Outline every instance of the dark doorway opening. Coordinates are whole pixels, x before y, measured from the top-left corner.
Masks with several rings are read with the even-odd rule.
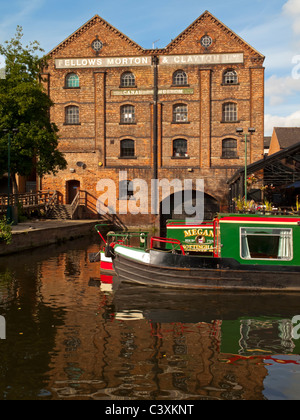
[[[66,191],[67,189],[67,195],[66,204],[72,204],[80,188],[80,181],[74,180],[70,180],[72,181],[67,181],[67,186]]]
[[[184,209],[185,208],[184,203],[185,198],[184,196],[184,192],[178,192],[181,196],[179,200],[182,204],[182,209],[181,214],[177,214],[181,211],[177,209],[175,215],[175,208],[176,198],[174,194],[164,200],[170,200],[170,212],[167,214],[163,214],[163,200],[160,204],[160,233],[162,237],[166,236],[166,228],[167,220],[173,219],[178,220],[184,220],[187,218],[191,218],[195,217],[196,213],[187,215]],[[204,193],[203,197],[204,201],[204,221],[214,220],[213,219],[216,213],[220,211],[219,205],[216,199],[209,195]],[[196,199],[196,191],[192,191],[189,196],[192,197],[192,203],[190,203],[194,208],[197,204]]]

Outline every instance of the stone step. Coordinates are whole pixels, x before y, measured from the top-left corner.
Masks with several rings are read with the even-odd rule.
[[[71,220],[72,218],[72,216],[71,205],[55,205],[57,206],[53,207],[49,213],[48,217],[52,219],[67,220]]]

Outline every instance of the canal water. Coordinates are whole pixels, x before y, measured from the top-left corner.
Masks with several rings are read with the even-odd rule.
[[[5,334],[0,341],[0,400],[152,400],[156,401],[219,400],[291,400],[300,398],[300,342],[296,316],[300,314],[299,296],[240,294],[166,291],[119,284],[115,278],[113,286],[108,278],[100,279],[99,263],[93,264],[89,262],[88,254],[98,250],[99,242],[87,238],[0,259],[0,314],[5,321]]]

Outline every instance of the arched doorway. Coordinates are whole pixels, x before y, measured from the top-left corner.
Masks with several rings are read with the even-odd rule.
[[[176,220],[183,220],[195,217],[196,211],[193,215],[185,213],[185,208],[191,206],[195,207],[197,203],[196,198],[196,191],[190,191],[190,194],[185,195],[188,197],[192,197],[191,202],[185,203],[185,196],[184,192],[180,191],[165,198],[160,204],[160,232],[161,236],[166,236],[166,226],[167,220],[173,219]],[[213,219],[216,213],[220,211],[220,207],[216,199],[209,195],[204,192],[204,214],[203,221],[209,221]],[[169,206],[170,211],[166,213],[165,208],[168,208],[168,205],[164,206],[166,202],[171,204]],[[180,203],[180,206],[177,204]]]
[[[71,180],[66,182],[66,191],[67,195],[66,200],[66,204],[72,204],[72,203],[76,196],[80,188],[80,181],[75,180]]]

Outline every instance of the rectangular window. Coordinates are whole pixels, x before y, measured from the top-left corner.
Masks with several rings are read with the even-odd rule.
[[[237,156],[237,141],[234,139],[226,139],[222,141],[222,158],[236,158]]]
[[[129,139],[125,140],[122,140],[120,143],[120,157],[134,157],[135,155],[135,148],[134,141]]]
[[[119,200],[127,200],[131,199],[134,195],[133,182],[131,181],[126,180],[124,181],[120,181],[119,184]]]
[[[125,106],[121,107],[121,123],[135,123],[135,108],[136,107],[128,105],[130,106]]]
[[[289,261],[293,259],[293,252],[292,229],[278,228],[261,228],[240,228],[241,252],[241,258],[248,260],[254,259],[257,260],[282,260]]]
[[[187,106],[185,105],[176,105],[173,110],[173,122],[187,122],[188,120],[188,113]]]
[[[237,120],[237,107],[235,103],[225,103],[223,107],[223,122],[236,122]]]
[[[76,106],[68,106],[65,111],[65,124],[71,124],[69,125],[75,124],[79,124],[79,108]]]

